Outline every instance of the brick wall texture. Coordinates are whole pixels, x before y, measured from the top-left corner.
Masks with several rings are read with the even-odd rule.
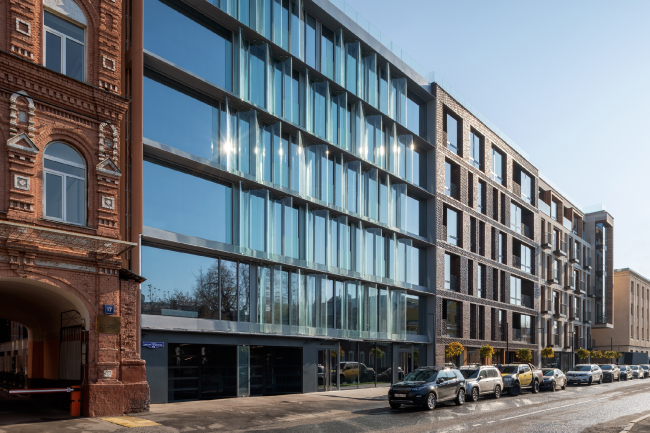
[[[9,0],[0,4],[0,70],[0,226],[15,223],[57,231],[56,244],[46,244],[41,239],[10,235],[7,230],[0,230],[0,299],[5,288],[15,285],[53,292],[62,299],[78,305],[84,318],[87,343],[87,362],[84,368],[84,413],[91,416],[115,415],[149,409],[149,393],[143,361],[139,357],[138,278],[121,271],[120,257],[74,246],[70,241],[85,235],[105,240],[107,244],[120,239],[120,191],[123,133],[120,129],[128,103],[121,95],[121,38],[122,0],[86,0],[75,2],[86,17],[86,47],[85,82],[78,81],[43,67],[43,15],[46,2],[31,0]],[[86,223],[82,225],[65,224],[45,217],[43,206],[43,153],[48,144],[55,141],[64,142],[78,151],[86,162]],[[58,328],[37,331],[45,325],[19,304],[0,309],[0,315],[15,311],[12,320],[28,322],[30,341],[58,339]],[[103,315],[103,304],[115,305],[115,315],[122,317],[120,335],[97,333],[96,318]],[[38,297],[28,300],[36,307],[48,309]],[[35,363],[29,367],[36,374],[40,367]],[[53,358],[43,362],[59,362]]]

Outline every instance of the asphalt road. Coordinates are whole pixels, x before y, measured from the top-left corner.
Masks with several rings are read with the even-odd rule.
[[[0,423],[0,433],[45,432],[155,432],[218,431],[275,432],[307,432],[340,433],[366,431],[415,432],[433,431],[438,432],[478,431],[483,432],[557,432],[618,433],[630,421],[650,412],[650,379],[588,386],[570,386],[564,391],[532,393],[528,391],[517,397],[504,396],[500,399],[482,398],[477,403],[468,402],[459,407],[452,403],[444,403],[431,412],[409,407],[391,411],[386,400],[386,388],[307,394],[191,402],[152,406],[151,412],[137,416],[160,423],[160,426],[126,428],[97,419],[80,419],[33,423],[27,420],[19,424],[8,425]]]

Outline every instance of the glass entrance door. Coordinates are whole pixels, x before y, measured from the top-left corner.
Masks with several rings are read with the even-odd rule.
[[[413,370],[413,346],[398,346],[398,375],[397,380],[401,380],[408,374]]]
[[[334,375],[334,380],[336,380],[336,367],[335,363],[336,359],[336,351],[328,349],[318,350],[317,380],[317,387],[318,391],[332,391],[332,380]],[[333,386],[337,386],[335,382]]]

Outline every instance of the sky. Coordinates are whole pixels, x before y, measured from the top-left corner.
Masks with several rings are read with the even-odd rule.
[[[480,112],[528,153],[533,164],[563,192],[583,208],[602,203],[615,220],[614,268],[631,268],[650,278],[650,203],[646,195],[650,165],[650,136],[647,126],[650,122],[650,1],[603,1],[453,0],[346,0],[350,5],[428,71],[433,71],[449,83]]]

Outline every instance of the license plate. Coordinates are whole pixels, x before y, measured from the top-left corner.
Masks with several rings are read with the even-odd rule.
[[[406,394],[395,394],[393,395],[397,398],[406,398]]]

